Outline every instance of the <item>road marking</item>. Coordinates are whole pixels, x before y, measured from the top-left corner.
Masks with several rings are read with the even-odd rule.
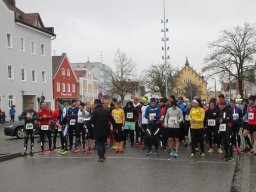
[[[173,159],[156,158],[138,157],[121,157],[107,156],[107,159],[117,159],[134,160],[143,160],[160,161],[166,161],[179,162],[183,162],[200,163],[217,164],[230,164],[234,165],[237,163],[233,162],[217,161],[197,160],[191,160]],[[31,157],[31,159],[97,159],[97,157],[74,157],[66,156],[68,157],[63,156],[59,156],[57,157]]]

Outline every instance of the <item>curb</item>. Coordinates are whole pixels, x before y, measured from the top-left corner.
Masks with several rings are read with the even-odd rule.
[[[22,153],[14,153],[12,154],[8,154],[0,156],[0,162],[1,162],[9,160],[23,156],[22,155]]]

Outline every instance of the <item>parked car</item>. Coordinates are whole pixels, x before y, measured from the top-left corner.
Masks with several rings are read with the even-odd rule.
[[[26,138],[25,137],[25,132],[24,121],[17,121],[12,124],[6,125],[4,129],[4,132],[6,136],[15,136],[20,139]],[[35,128],[35,135],[38,135],[39,133],[39,129],[37,125]]]

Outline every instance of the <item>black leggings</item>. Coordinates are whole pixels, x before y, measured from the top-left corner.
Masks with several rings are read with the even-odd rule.
[[[60,133],[61,136],[61,134],[56,127],[54,130],[53,128],[53,147],[56,148],[56,144],[57,138],[58,133]]]
[[[142,142],[143,140],[143,134],[142,130],[139,126],[138,122],[136,122],[135,125],[136,139],[136,143]]]
[[[30,150],[33,151],[34,143],[34,130],[26,130],[25,133],[26,131],[26,136],[24,142],[24,151],[27,151],[27,146],[29,138],[30,137],[31,142],[30,146]]]
[[[49,150],[52,150],[51,146],[52,147],[51,131],[52,130],[41,130],[39,131],[40,141],[40,145],[43,152],[44,150],[44,143],[45,133],[47,135],[49,147]]]
[[[191,144],[191,153],[195,153],[195,149],[198,145],[199,142],[201,153],[204,153],[204,129],[202,128],[200,129],[190,129],[192,143]]]
[[[233,132],[232,142],[235,148],[236,147],[240,147],[241,143],[241,138],[239,134],[240,128],[242,126],[238,125],[232,125],[232,134]]]
[[[66,125],[63,125],[61,128],[61,149],[63,150],[67,150],[67,134],[64,134],[64,130],[67,129]]]
[[[72,149],[73,144],[74,132],[76,129],[76,125],[69,125],[68,131],[69,137],[69,141],[70,149]]]
[[[126,129],[124,131],[125,135],[124,133],[124,145],[126,145],[126,140],[128,135],[130,135],[131,146],[132,145],[134,144],[134,130]]]
[[[165,148],[167,147],[167,139],[168,141],[167,133],[167,129],[161,126],[160,127],[160,140],[162,143],[162,147]]]
[[[124,132],[122,130],[123,124],[117,124],[116,127],[118,127],[114,130],[114,134],[116,142],[120,142],[124,141]]]
[[[77,147],[81,146],[81,133],[82,135],[82,145],[84,149],[85,147],[85,142],[86,134],[86,130],[83,123],[79,123],[77,124],[76,133],[76,140],[75,147]]]
[[[14,124],[15,116],[16,115],[11,115],[10,118],[10,122],[13,122]]]
[[[228,125],[226,131],[222,132],[220,132],[223,142],[223,144],[225,151],[225,157],[228,158],[233,157],[232,142],[232,129],[228,128]]]
[[[220,148],[221,142],[220,135],[218,133],[218,127],[214,126],[208,126],[207,129],[208,140],[210,148],[214,147],[213,146],[213,141],[214,139],[214,143],[217,144],[217,147]]]
[[[159,129],[157,124],[149,124],[145,131],[145,142],[147,146],[148,150],[152,150],[152,146],[154,145],[156,150],[158,150],[159,142],[160,129]]]

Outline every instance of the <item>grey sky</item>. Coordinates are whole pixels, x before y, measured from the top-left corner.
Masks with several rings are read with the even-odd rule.
[[[161,50],[162,45],[161,38],[163,34],[161,32],[162,25],[161,20],[163,16],[163,0],[58,0],[16,0],[17,6],[25,12],[39,12],[46,26],[53,26],[57,35],[57,39],[53,41],[53,49],[57,55],[66,52],[72,62],[85,62],[89,56],[91,61],[100,61],[100,52],[103,51],[103,62],[113,67],[114,54],[118,48],[126,52],[137,65],[138,72],[152,64],[156,64],[162,62],[161,57],[163,53]],[[216,39],[220,35],[220,31],[238,25],[242,25],[246,22],[252,23],[256,23],[256,0],[166,0],[166,15],[169,20],[168,27],[169,29],[170,63],[181,68],[185,63],[186,56],[188,56],[190,64],[199,71],[203,63],[203,60],[209,51],[207,44],[211,41]]]

